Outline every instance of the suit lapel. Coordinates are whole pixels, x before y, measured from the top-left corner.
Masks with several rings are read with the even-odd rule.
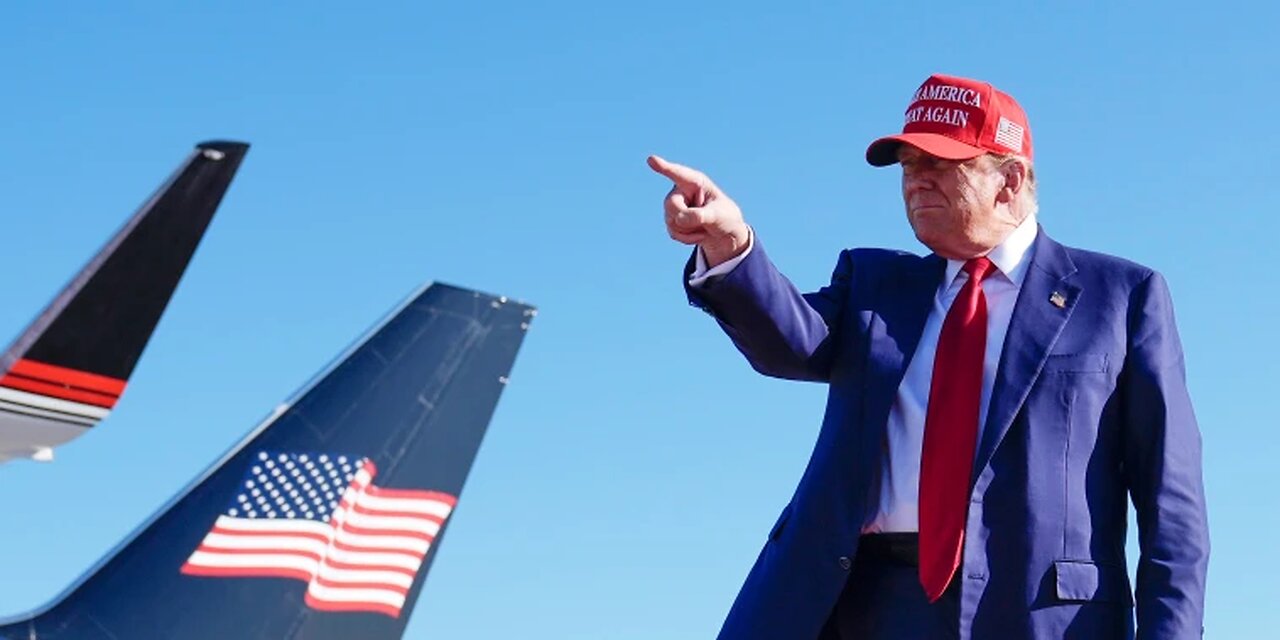
[[[994,384],[987,415],[976,457],[973,476],[975,480],[980,476],[1015,419],[1043,366],[1050,350],[1068,321],[1083,289],[1069,282],[1069,277],[1077,271],[1064,247],[1051,239],[1040,228],[1034,246],[1034,254],[1012,314]]]
[[[906,368],[918,345],[923,329],[945,269],[945,260],[935,255],[929,255],[897,269],[879,281],[875,294],[876,303],[874,307],[881,322],[872,324],[868,358],[868,385],[864,417],[865,424],[874,425],[882,432]]]

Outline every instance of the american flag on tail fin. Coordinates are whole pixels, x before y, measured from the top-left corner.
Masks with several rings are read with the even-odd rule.
[[[259,452],[227,509],[180,570],[187,575],[221,577],[287,577],[307,582],[306,602],[311,608],[329,611],[367,611],[398,617],[415,577],[431,545],[455,505],[456,497],[441,492],[379,488],[372,484],[377,469],[369,459],[346,456]]]

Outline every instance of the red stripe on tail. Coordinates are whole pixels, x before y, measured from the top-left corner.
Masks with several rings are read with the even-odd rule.
[[[127,381],[92,373],[20,358],[13,366],[9,373],[41,381],[58,384],[111,396],[119,397],[126,387]]]

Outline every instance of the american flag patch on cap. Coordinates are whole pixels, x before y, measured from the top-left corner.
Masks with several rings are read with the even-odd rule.
[[[999,144],[1015,151],[1022,151],[1024,131],[1023,127],[1006,118],[1001,115],[994,137],[994,141]]]

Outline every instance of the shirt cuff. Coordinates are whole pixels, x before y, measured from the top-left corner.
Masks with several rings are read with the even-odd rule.
[[[751,253],[754,243],[754,230],[749,228],[748,243],[746,249],[739,255],[712,268],[708,269],[704,254],[700,246],[695,251],[695,268],[688,281],[689,286],[697,288],[702,286],[710,279],[726,275],[730,272]]]

